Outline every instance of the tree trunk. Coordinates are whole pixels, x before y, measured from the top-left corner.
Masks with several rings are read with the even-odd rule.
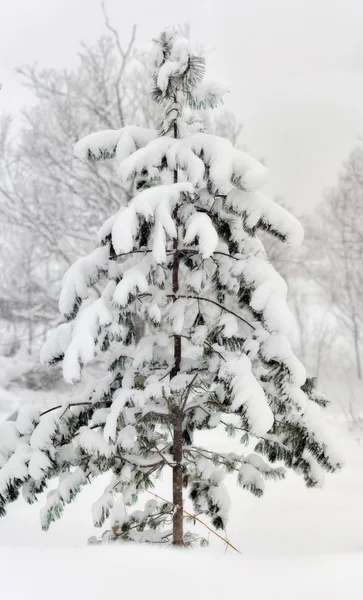
[[[182,466],[183,447],[182,434],[182,414],[179,406],[172,406],[172,412],[173,434],[173,456],[175,465],[173,468],[173,503],[174,507],[173,522],[173,545],[183,546],[183,489]],[[173,301],[177,300],[177,293],[179,289],[179,265],[180,257],[178,247],[178,234],[174,240],[173,245],[174,253],[172,271],[172,288],[174,296]],[[181,336],[174,334],[174,364],[170,374],[170,379],[176,376],[180,370],[181,360]],[[176,205],[173,216],[178,233],[178,219],[177,217],[178,207]],[[178,172],[176,168],[174,171],[174,183],[178,183]],[[178,137],[177,125],[174,121],[174,138]]]
[[[180,407],[176,406],[172,408],[173,431],[174,435],[173,454],[175,465],[173,468],[173,503],[174,507],[173,522],[173,545],[183,546],[183,489],[182,464],[182,452],[183,448],[182,439],[182,415]]]
[[[172,415],[173,433],[173,456],[175,465],[173,468],[173,503],[174,507],[173,522],[173,545],[183,546],[183,499],[182,494],[183,490],[182,479],[182,453],[183,449],[182,440],[182,414],[179,406],[173,406],[171,411]],[[176,300],[179,287],[179,263],[180,257],[178,249],[178,238],[176,238],[173,245],[174,253],[172,272],[172,286],[174,297],[174,303]],[[181,360],[181,336],[174,334],[174,364],[170,374],[170,379],[176,376],[180,370]],[[173,217],[176,219],[177,215],[177,206]]]

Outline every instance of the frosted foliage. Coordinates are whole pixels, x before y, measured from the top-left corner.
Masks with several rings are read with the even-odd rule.
[[[203,80],[195,89],[193,95],[197,102],[207,106],[212,107],[218,106],[222,99],[229,92],[228,87],[218,82],[210,81]]]
[[[88,454],[97,456],[101,456],[108,457],[110,454],[112,449],[108,443],[105,440],[101,432],[91,429],[87,427],[82,427],[76,442],[79,447]]]
[[[252,230],[259,228],[269,230],[287,242],[290,246],[295,247],[299,246],[303,242],[304,233],[303,228],[299,221],[286,210],[275,202],[258,192],[253,193],[249,193],[238,190],[232,190],[228,195],[226,201],[228,206],[243,216],[245,227]]]
[[[157,131],[133,126],[127,126],[118,130],[106,130],[91,134],[78,141],[74,149],[74,155],[81,160],[86,160],[90,158],[96,160],[107,158],[112,158],[116,155],[121,160],[132,154],[135,150],[144,146],[151,140],[157,136]]]
[[[36,480],[41,480],[45,472],[51,468],[51,463],[49,457],[45,453],[40,450],[36,450],[32,452],[29,462],[28,468],[28,472],[31,477]]]
[[[120,306],[127,306],[130,295],[135,295],[139,292],[140,293],[146,293],[148,290],[148,283],[145,275],[138,267],[134,267],[127,270],[124,275],[121,281],[117,286],[114,295],[114,299],[116,303]]]
[[[218,235],[209,216],[203,213],[196,213],[188,219],[184,242],[187,244],[193,242],[195,238],[198,238],[199,246],[199,251],[203,258],[207,258],[211,256],[215,250],[218,244]]]
[[[272,427],[274,418],[271,410],[268,405],[263,389],[254,376],[251,369],[251,362],[247,356],[243,355],[237,358],[232,358],[221,367],[219,373],[219,377],[230,385],[232,397],[232,409],[237,410],[243,405],[245,409],[251,432],[253,435],[260,436],[267,432]]]
[[[165,92],[168,86],[170,77],[172,75],[180,75],[185,71],[188,65],[188,60],[190,55],[189,40],[181,38],[176,41],[173,45],[173,48],[171,54],[171,60],[167,60],[160,68],[158,73],[157,80],[158,87],[164,92]]]
[[[235,316],[230,314],[225,314],[220,318],[219,323],[219,325],[223,327],[223,335],[228,338],[232,337],[238,333],[238,324],[237,320]]]
[[[188,495],[193,511],[214,528],[225,530],[231,503],[223,481],[227,473],[246,490],[261,497],[267,481],[283,479],[287,467],[303,477],[307,486],[321,485],[323,471],[334,472],[341,463],[325,429],[320,426],[319,396],[288,342],[293,323],[287,302],[287,284],[272,266],[258,234],[261,229],[287,245],[296,246],[304,239],[301,226],[288,212],[261,194],[268,170],[257,160],[237,150],[226,139],[196,131],[203,120],[196,112],[219,104],[227,88],[204,80],[204,59],[193,54],[189,41],[174,29],[168,29],[154,40],[151,60],[152,96],[161,109],[159,130],[131,126],[92,134],[76,143],[75,156],[83,160],[113,159],[121,180],[126,183],[132,197],[101,225],[96,249],[69,268],[63,279],[59,308],[66,321],[50,333],[40,355],[43,363],[61,362],[65,381],[82,385],[76,399],[42,413],[20,410],[16,420],[0,425],[0,517],[20,493],[31,503],[54,481],[41,514],[42,528],[47,529],[86,484],[108,471],[111,478],[91,510],[96,527],[110,524],[99,541],[127,541],[170,544],[177,534],[177,542],[189,545],[202,542],[194,532],[181,533],[183,502]],[[134,505],[144,491],[153,489],[166,468],[172,470],[174,487],[165,492],[165,497],[128,511],[123,507]],[[235,452],[217,450],[208,438],[210,430],[234,438]]]
[[[112,320],[112,314],[104,299],[101,297],[96,301],[81,308],[75,320],[70,342],[64,356],[63,365],[63,375],[65,380],[70,383],[80,381],[81,377],[81,366],[91,362],[96,353],[96,347],[97,333],[99,329],[110,324]]]
[[[93,504],[92,509],[92,513],[93,521],[95,526],[101,526],[110,513],[110,511],[114,505],[114,495],[113,495],[111,486],[108,486],[100,498]]]
[[[121,130],[104,130],[87,136],[78,141],[74,149],[74,156],[86,161],[90,154],[96,159],[100,159],[106,154],[110,157],[115,155],[116,147],[121,135]]]
[[[73,323],[69,322],[70,323],[63,323],[55,329],[50,331],[48,334],[46,343],[43,345],[40,354],[40,359],[43,364],[50,364],[62,358],[71,340],[73,328]]]
[[[18,443],[20,435],[15,423],[11,421],[6,421],[0,425],[0,452],[5,455],[10,456],[16,450]]]
[[[291,333],[293,326],[293,321],[292,316],[287,304],[287,286],[285,281],[275,270],[271,264],[264,257],[250,256],[245,260],[240,260],[233,272],[241,275],[252,291],[251,298],[249,304],[252,309],[257,312],[263,314],[263,318],[267,329],[272,333]]]
[[[142,393],[136,390],[132,389],[126,389],[124,388],[119,390],[115,395],[113,403],[109,414],[106,421],[104,429],[104,436],[106,440],[116,441],[117,431],[117,425],[119,417],[123,410],[126,404],[131,400],[135,401],[137,398],[142,399]]]
[[[120,167],[120,174],[125,181],[146,170],[152,175],[156,175],[161,167],[163,160],[166,160],[170,169],[179,168],[185,172],[190,182],[199,187],[204,187],[206,176],[220,194],[229,193],[233,187],[232,182],[241,189],[248,191],[252,191],[259,188],[265,183],[267,176],[267,169],[260,163],[246,154],[233,148],[232,143],[221,137],[200,133],[192,133],[180,139],[162,138],[153,141],[144,148],[136,152],[123,162]],[[208,175],[206,175],[206,167],[208,167]]]
[[[116,253],[130,253],[134,246],[134,239],[138,229],[138,216],[142,216],[147,220],[153,221],[154,225],[154,232],[153,253],[154,257],[157,262],[164,262],[166,258],[166,236],[172,238],[176,236],[176,230],[174,222],[171,215],[174,208],[182,193],[193,193],[193,187],[188,183],[179,183],[175,184],[159,186],[155,188],[147,189],[141,192],[133,198],[128,207],[119,213],[112,225],[112,240]]]
[[[15,452],[10,457],[4,466],[0,470],[0,497],[6,494],[9,487],[17,480],[21,481],[25,480],[28,475],[28,468],[27,463],[28,463],[30,454],[28,444],[20,443],[17,447]]]
[[[76,261],[68,270],[63,278],[62,284],[62,288],[59,301],[59,309],[62,314],[67,315],[72,313],[77,300],[85,300],[88,296],[88,287],[97,282],[101,274],[106,274],[108,269],[109,253],[109,248],[105,246],[96,249],[91,254]]]
[[[57,418],[53,412],[43,416],[37,426],[34,430],[30,438],[30,444],[32,448],[37,449],[44,450],[49,448],[52,443],[52,439],[55,435],[57,429],[58,423]]]
[[[29,406],[20,406],[18,413],[17,418],[15,422],[16,428],[21,435],[30,435],[33,431],[40,418],[39,416],[39,412],[36,408]]]
[[[136,235],[138,223],[135,209],[131,206],[130,206],[121,210],[116,217],[112,225],[112,243],[116,253],[128,253],[133,249],[134,243],[134,236]]]
[[[280,335],[269,335],[261,345],[261,353],[265,360],[270,361],[275,361],[285,364],[289,371],[291,383],[299,389],[304,383],[306,379],[306,372],[304,367],[302,364],[293,353],[290,342],[286,336]]]

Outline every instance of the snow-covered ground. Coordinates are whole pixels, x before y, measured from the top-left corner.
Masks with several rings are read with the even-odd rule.
[[[108,483],[107,475],[82,491],[75,502],[66,507],[63,518],[51,526],[47,533],[40,530],[39,511],[45,499],[30,507],[21,500],[10,506],[7,517],[0,520],[0,596],[8,599],[33,598],[41,600],[36,591],[52,586],[52,598],[63,598],[65,593],[73,588],[70,598],[82,597],[95,598],[119,587],[121,595],[132,591],[140,563],[143,564],[141,587],[135,597],[162,598],[165,583],[165,592],[177,599],[188,592],[181,593],[179,584],[175,596],[173,592],[178,560],[196,582],[194,597],[219,598],[221,594],[254,592],[254,600],[272,593],[272,598],[346,599],[363,598],[363,438],[348,431],[342,416],[332,410],[328,416],[329,425],[345,459],[345,468],[337,475],[327,475],[323,489],[306,489],[301,479],[291,473],[284,482],[268,483],[263,498],[257,498],[235,486],[234,478],[227,479],[232,502],[231,514],[227,533],[230,540],[242,553],[240,557],[211,534],[209,548],[198,552],[198,560],[188,552],[184,557],[169,551],[162,555],[139,548],[85,548],[86,539],[99,533],[92,525],[91,505],[98,498],[102,485]],[[60,401],[62,396],[27,392],[26,399],[42,405]],[[81,593],[80,573],[92,573],[86,593]],[[157,490],[165,497],[170,496],[167,474]],[[155,582],[155,570],[159,569],[163,585],[150,586],[150,580]],[[22,573],[19,584],[25,589],[14,587],[14,573]],[[223,441],[216,435],[213,443],[218,448]],[[52,577],[56,577],[57,585],[51,584]]]
[[[143,548],[132,546],[116,546],[79,549],[54,549],[50,552],[43,549],[9,548],[0,552],[1,570],[0,583],[1,597],[7,600],[51,600],[77,599],[126,598],[156,600],[182,600],[186,598],[202,600],[219,600],[223,598],[244,598],[250,600],[261,600],[267,598],[274,600],[360,600],[363,596],[362,555],[355,554],[299,558],[286,556],[283,560],[275,557],[223,556],[208,555],[182,551]]]

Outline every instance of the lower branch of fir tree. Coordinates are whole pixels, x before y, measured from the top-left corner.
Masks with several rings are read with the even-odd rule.
[[[220,534],[210,527],[202,520],[198,516],[187,511],[183,507],[183,513],[188,517],[200,523],[209,531],[238,553],[241,554],[241,553],[227,538],[223,538]],[[143,490],[147,493],[155,498],[160,500],[165,503],[169,504],[175,508],[172,502],[167,500],[161,496],[149,490]],[[127,478],[125,475],[121,475],[124,479],[131,483],[133,483],[131,479]],[[118,482],[113,489],[115,489],[122,482]]]

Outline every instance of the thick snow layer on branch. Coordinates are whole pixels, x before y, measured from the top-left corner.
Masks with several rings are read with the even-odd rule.
[[[101,456],[110,456],[112,449],[110,445],[106,441],[103,435],[100,431],[85,426],[80,428],[79,433],[77,437],[74,442],[76,447],[78,446],[88,454],[92,456],[92,455]]]
[[[222,331],[224,337],[229,338],[236,335],[238,332],[238,324],[237,320],[235,316],[227,313],[226,313],[221,316],[221,317],[218,324],[219,326],[223,327],[223,333]]]
[[[16,448],[16,451],[12,454],[7,462],[0,470],[0,495],[5,496],[7,492],[9,485],[13,484],[17,480],[24,481],[28,475],[28,463],[31,452],[29,445],[25,443],[19,443]]]
[[[187,223],[185,236],[184,239],[185,244],[191,244],[197,237],[199,241],[199,251],[201,254],[203,259],[210,257],[216,249],[218,242],[218,235],[209,216],[207,214],[200,212],[195,212],[189,219]]]
[[[228,87],[221,83],[213,81],[204,80],[198,84],[192,93],[194,99],[197,105],[213,108],[219,105],[223,98],[229,91]]]
[[[293,328],[293,321],[292,316],[287,304],[287,285],[285,281],[277,272],[272,265],[265,257],[250,256],[246,259],[241,259],[233,265],[232,271],[233,273],[242,275],[248,287],[252,288],[252,293],[250,303],[251,308],[255,311],[263,314],[263,319],[268,329],[271,333],[290,333]]]
[[[136,174],[140,174],[142,171],[147,170],[149,177],[161,175],[158,167],[160,167],[166,155],[169,148],[173,146],[176,142],[173,137],[163,136],[153,140],[143,148],[139,149],[121,162],[119,168],[120,177],[125,181],[132,180]]]
[[[63,365],[63,376],[66,381],[73,384],[80,381],[81,377],[81,370],[83,366],[92,361],[95,356],[96,346],[97,339],[100,327],[108,325],[112,322],[112,314],[110,309],[106,304],[105,299],[102,297],[92,303],[82,307],[75,320],[71,340],[64,356]]]
[[[116,157],[120,162],[137,150],[144,147],[152,140],[158,136],[158,131],[155,129],[150,129],[134,126],[126,126],[123,130],[119,141],[116,148]]]
[[[152,322],[153,323],[157,325],[161,322],[161,310],[157,303],[153,302],[152,304],[148,306],[147,312],[149,317]]]
[[[230,207],[244,217],[244,224],[246,228],[253,230],[257,227],[271,232],[282,240],[287,242],[290,247],[297,247],[302,243],[304,235],[303,227],[299,221],[285,209],[270,199],[258,192],[252,193],[248,193],[240,190],[234,189],[227,195],[226,202],[226,206]]]
[[[157,130],[142,128],[134,126],[127,126],[118,130],[106,130],[90,134],[77,142],[74,149],[74,155],[82,160],[98,160],[108,158],[112,158],[116,155],[121,160],[133,153],[136,150],[144,146],[158,134]]]
[[[108,486],[105,490],[101,497],[92,505],[92,515],[94,524],[96,527],[100,527],[108,516],[111,510],[114,506],[114,495],[112,490],[112,486]]]
[[[106,422],[103,433],[104,438],[107,442],[109,440],[116,441],[117,433],[117,425],[119,417],[123,410],[127,402],[131,400],[136,401],[139,406],[143,404],[143,394],[140,390],[123,388],[118,390],[114,395],[112,405],[108,416]]]
[[[157,73],[157,85],[162,92],[165,92],[169,84],[170,77],[182,74],[188,67],[190,55],[190,44],[188,39],[175,36],[172,45],[170,56],[170,60],[166,60]]]
[[[46,342],[42,347],[40,353],[40,361],[44,364],[51,364],[55,361],[61,359],[68,347],[71,340],[73,327],[73,323],[70,322],[61,324],[56,328],[52,330],[48,333]]]
[[[226,485],[222,482],[220,482],[216,485],[212,485],[209,490],[209,494],[213,502],[218,508],[218,514],[222,519],[224,524],[227,525],[231,506],[231,500]]]
[[[138,228],[138,214],[146,219],[154,221],[153,244],[153,253],[154,259],[158,262],[164,262],[166,258],[165,246],[166,242],[166,236],[173,239],[176,235],[176,228],[172,215],[173,209],[183,193],[193,194],[194,190],[193,186],[187,182],[182,182],[169,185],[163,185],[152,187],[142,191],[134,197],[126,208],[118,213],[112,225],[112,241],[114,248],[117,253],[126,253],[131,251],[134,246],[134,241]]]
[[[134,246],[134,238],[138,229],[138,221],[136,212],[133,206],[129,205],[129,206],[121,209],[118,213],[112,224],[112,244],[114,249],[117,254],[131,252]],[[101,234],[104,234],[104,228]]]
[[[228,193],[232,187],[231,182],[237,187],[246,191],[253,191],[261,186],[265,183],[267,176],[267,169],[260,163],[248,155],[235,149],[229,141],[220,137],[202,133],[194,133],[183,138],[180,142],[180,147],[192,150],[209,168],[209,178],[220,193]]]
[[[253,491],[255,495],[259,496],[263,494],[265,484],[261,474],[259,470],[252,465],[248,463],[243,463],[239,470],[238,477],[238,481],[241,486],[245,489]]]
[[[28,472],[30,476],[35,480],[40,480],[44,477],[44,473],[51,469],[51,462],[49,458],[46,453],[36,448],[31,454],[28,467]]]
[[[309,401],[306,406],[300,422],[308,429],[311,438],[317,440],[319,444],[323,444],[324,454],[328,458],[331,465],[335,468],[339,467],[339,465],[344,465],[344,460],[341,451],[331,433],[326,426],[321,414],[321,408],[316,403]]]
[[[58,411],[54,411],[43,416],[37,426],[34,430],[30,438],[30,444],[33,449],[37,449],[44,450],[48,448],[52,445],[52,440],[57,430],[58,424]]]
[[[20,436],[18,429],[13,421],[6,421],[0,425],[0,453],[5,456],[9,456],[14,453],[18,444]]]
[[[78,300],[83,300],[88,297],[88,287],[97,282],[102,274],[106,274],[108,270],[109,254],[109,250],[108,246],[97,247],[91,254],[78,260],[68,269],[63,278],[62,283],[62,288],[59,301],[59,311],[66,316],[72,313]]]
[[[249,422],[251,433],[257,437],[262,435],[268,431],[272,427],[274,419],[273,414],[267,402],[263,389],[254,376],[251,369],[251,362],[247,356],[243,355],[237,358],[230,358],[221,367],[219,371],[219,377],[229,385],[232,391],[232,409],[237,410],[243,405],[246,410],[246,416]]]
[[[50,491],[47,495],[46,503],[40,512],[40,517],[42,528],[46,531],[49,527],[50,523],[53,519],[53,516],[62,512],[64,503],[69,503],[79,491],[86,481],[86,475],[81,467],[77,467],[74,471],[62,473],[59,480],[59,484],[57,488]]]
[[[186,305],[185,300],[179,299],[171,305],[168,315],[169,320],[172,322],[172,329],[173,333],[179,335],[182,333],[184,322]]]
[[[126,181],[132,179],[135,175],[147,170],[150,177],[160,175],[160,168],[164,161],[166,161],[169,169],[173,170],[178,168],[183,170],[187,175],[188,180],[195,186],[202,186],[205,169],[204,162],[194,154],[190,148],[182,146],[179,140],[167,136],[163,136],[152,141],[146,147],[141,149],[122,162],[120,166],[120,173],[122,178]]]
[[[133,267],[128,269],[124,274],[122,280],[117,284],[113,298],[115,302],[118,306],[126,306],[129,301],[130,295],[134,296],[138,293],[146,293],[148,290],[148,284],[146,276],[141,269],[137,267]]]
[[[305,383],[306,377],[306,372],[304,367],[302,364],[294,354],[289,341],[287,337],[283,335],[268,335],[264,342],[260,345],[260,350],[263,357],[266,361],[275,361],[279,363],[283,363],[288,369],[290,374],[290,381],[295,387],[300,388]]]
[[[21,435],[30,435],[39,421],[39,411],[35,407],[29,406],[20,406],[15,424],[17,429]],[[0,441],[1,439],[1,432],[0,434]]]
[[[117,445],[121,447],[124,450],[131,450],[134,446],[135,442],[137,438],[137,432],[134,426],[129,424],[124,427],[120,431],[117,436]]]
[[[121,135],[121,130],[110,130],[112,129],[93,133],[83,138],[77,142],[74,148],[74,155],[78,158],[85,161],[89,159],[98,160],[104,158],[110,158],[115,157],[116,147]]]
[[[188,180],[197,187],[204,187],[205,166],[209,169],[209,178],[220,194],[230,192],[233,185],[245,191],[254,191],[265,183],[267,176],[267,169],[260,163],[245,153],[235,150],[231,142],[221,137],[202,133],[192,133],[180,139],[176,139],[166,136],[157,139],[133,154],[121,163],[120,172],[123,179],[128,180],[144,170],[148,171],[149,176],[159,175],[161,166],[166,160],[169,170],[179,168],[185,172]]]

